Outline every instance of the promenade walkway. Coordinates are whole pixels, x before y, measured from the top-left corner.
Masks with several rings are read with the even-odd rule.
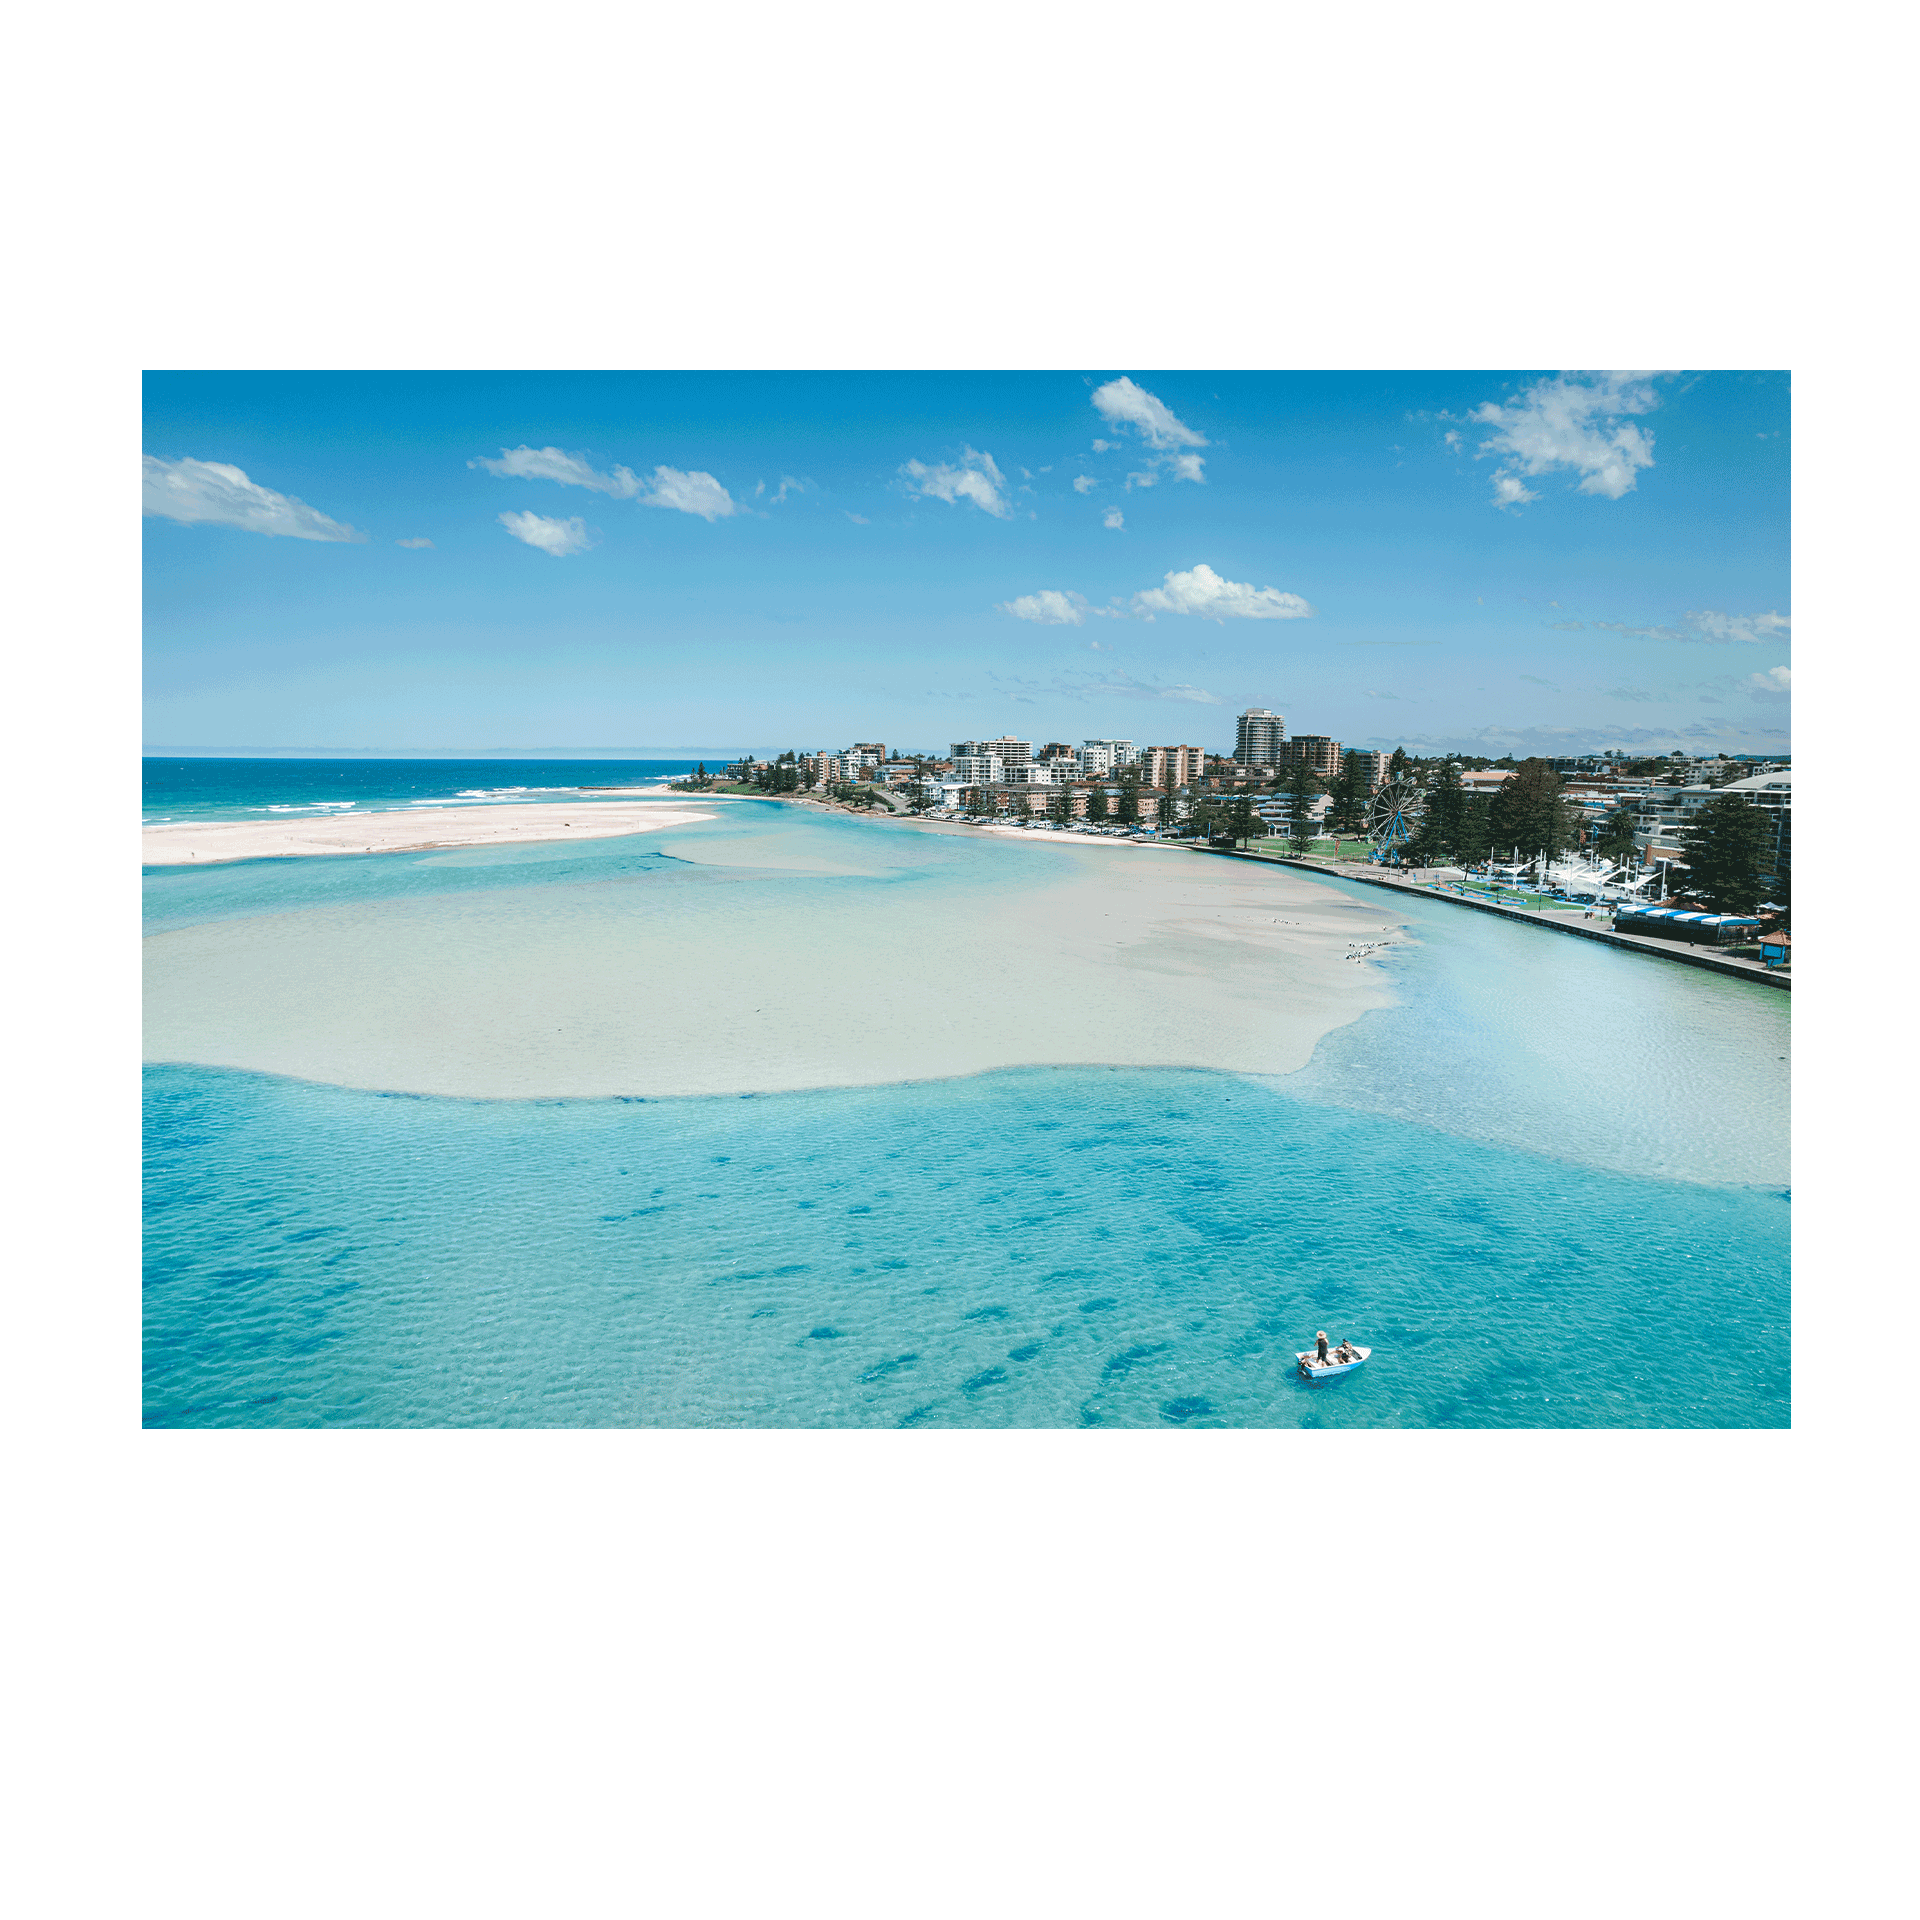
[[[1583,919],[1583,909],[1539,910],[1509,906],[1456,890],[1446,883],[1388,875],[1371,866],[1299,855],[1274,855],[1217,849],[1195,849],[1223,857],[1283,865],[1433,900],[1441,900],[1538,927],[1626,949],[1645,952],[1689,966],[1750,980],[1790,992],[1791,978],[1789,969],[1770,969],[1757,960],[1741,959],[1683,942],[1616,933],[1600,921]]]

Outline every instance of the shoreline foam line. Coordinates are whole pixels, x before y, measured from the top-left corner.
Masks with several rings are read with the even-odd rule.
[[[611,837],[676,828],[719,817],[705,806],[585,800],[429,809],[413,807],[278,820],[169,822],[142,827],[143,866],[201,865],[249,859],[423,851]]]

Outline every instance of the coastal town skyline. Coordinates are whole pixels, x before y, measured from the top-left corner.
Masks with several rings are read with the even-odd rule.
[[[147,750],[164,754],[728,755],[821,746],[858,710],[866,731],[934,748],[957,736],[1169,738],[1226,748],[1237,709],[1271,704],[1356,747],[1488,755],[1675,751],[1775,756],[1789,751],[1788,380],[1771,374],[1164,374],[1134,371],[1015,375],[148,375],[146,380]]]

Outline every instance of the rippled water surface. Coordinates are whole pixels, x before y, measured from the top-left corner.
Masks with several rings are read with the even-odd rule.
[[[145,1413],[151,1425],[1786,1425],[1788,1417],[1787,995],[1431,903],[1345,886],[1413,936],[1379,959],[1398,1001],[1325,1037],[1305,1071],[1274,1080],[1182,1070],[1026,1069],[949,1081],[755,1097],[639,1101],[474,1101],[396,1096],[179,1064],[146,1069]],[[625,841],[464,859],[254,863],[155,882],[150,924],[161,927],[321,905],[345,892],[530,887],[686,875],[704,849],[695,833],[662,848]],[[713,833],[710,856],[767,866],[776,841],[818,858],[820,834],[759,808]],[[1374,1347],[1359,1375],[1314,1389],[1292,1376],[1292,1353],[1322,1327]],[[961,842],[937,856],[970,885],[1000,849]],[[785,938],[850,939],[843,902],[820,928],[796,914]],[[928,1017],[939,1016],[938,969],[961,957],[929,954]]]

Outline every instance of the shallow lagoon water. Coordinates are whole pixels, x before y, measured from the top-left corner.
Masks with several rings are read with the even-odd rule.
[[[1345,885],[1415,937],[1383,962],[1398,1001],[1326,1036],[1305,1071],[1275,1079],[1177,1070],[1029,1069],[949,1081],[733,1099],[472,1101],[385,1095],[181,1064],[147,1068],[146,1420],[152,1425],[1784,1425],[1789,1418],[1785,995],[1469,913]],[[633,860],[637,842],[426,865],[410,860],[262,863],[155,885],[158,925],[277,910],[353,888],[523,885],[544,871],[577,883],[594,859]],[[1358,1376],[1315,1389],[1290,1374],[1292,1352],[1321,1327],[1375,1347]],[[954,872],[1037,850],[962,843]],[[778,834],[761,807],[734,832]],[[651,861],[699,859],[691,836]],[[863,822],[869,848],[894,835]]]

